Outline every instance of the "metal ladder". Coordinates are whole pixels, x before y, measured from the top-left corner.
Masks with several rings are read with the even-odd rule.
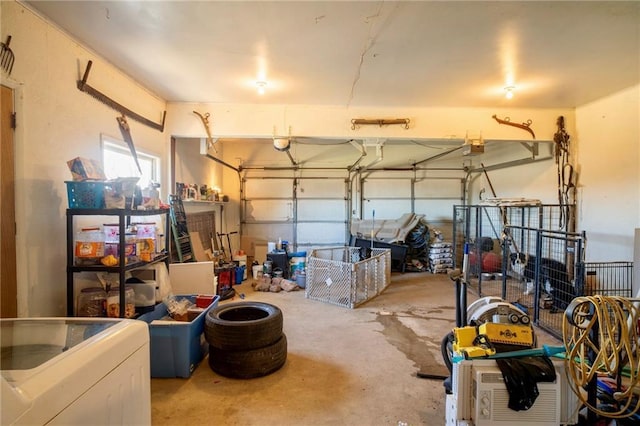
[[[180,197],[176,195],[169,195],[169,201],[171,209],[171,223],[172,233],[178,259],[179,263],[192,262],[196,261],[189,232],[187,226],[186,215],[182,201]]]

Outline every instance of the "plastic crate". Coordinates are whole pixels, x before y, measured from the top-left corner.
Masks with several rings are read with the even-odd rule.
[[[67,186],[68,204],[70,209],[101,209],[105,207],[105,200],[104,191],[107,183],[103,181],[65,181]]]
[[[191,322],[165,321],[161,319],[169,314],[164,303],[156,305],[154,311],[141,315],[138,319],[149,323],[150,339],[151,377],[160,378],[176,377],[189,378],[197,366],[208,352],[208,345],[203,336],[206,315],[208,311],[216,307],[220,297],[216,295],[210,305]],[[196,295],[176,295],[177,299],[188,298],[191,302],[196,303]]]

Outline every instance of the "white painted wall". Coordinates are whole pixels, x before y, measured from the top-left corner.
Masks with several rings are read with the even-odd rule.
[[[208,188],[221,187],[222,181],[221,166],[201,154],[201,143],[205,139],[187,138],[176,138],[175,145],[175,175],[175,181],[188,184],[196,184],[200,187],[206,184]],[[222,146],[217,146],[218,154],[211,150],[211,155],[216,155],[221,154]],[[176,189],[172,188],[171,193]]]
[[[18,252],[18,291],[20,316],[64,315],[65,309],[65,238],[66,181],[70,176],[65,161],[77,156],[100,158],[100,133],[119,136],[115,112],[77,89],[76,85],[89,59],[94,61],[89,83],[138,113],[159,122],[163,110],[168,110],[164,134],[129,120],[135,144],[160,156],[163,168],[162,195],[166,198],[169,179],[168,158],[171,136],[200,139],[206,135],[201,122],[193,112],[210,113],[212,134],[218,137],[270,137],[274,134],[337,138],[462,138],[468,132],[481,132],[486,139],[529,139],[526,132],[496,123],[490,116],[509,117],[516,122],[531,120],[538,139],[550,140],[555,132],[557,116],[564,115],[574,148],[581,147],[573,158],[579,162],[581,206],[579,228],[587,231],[590,257],[596,260],[632,260],[633,231],[638,225],[640,206],[638,167],[640,160],[638,149],[638,86],[574,110],[524,110],[449,108],[378,109],[330,107],[191,104],[167,104],[98,56],[18,3],[2,0],[0,7],[2,35],[11,34],[16,61],[11,78],[2,82],[16,88],[18,117],[16,164]],[[555,162],[549,160],[520,168],[491,172],[491,180],[501,197],[524,196],[554,203],[556,194]],[[239,142],[221,153],[223,160],[235,166],[249,160],[274,165],[290,165],[287,156],[266,146],[257,158],[250,147]],[[233,200],[225,209],[230,230],[238,221],[238,174],[222,167],[221,189]],[[351,128],[351,118],[411,118],[411,127],[406,131],[399,126]],[[474,163],[494,164],[495,157],[472,157]],[[476,178],[474,196],[484,183]],[[325,153],[319,158],[333,162]]]
[[[160,123],[165,103],[99,57],[18,3],[11,1],[1,1],[0,8],[2,35],[12,34],[11,48],[15,55],[13,71],[9,79],[3,78],[3,83],[16,88],[17,105],[16,158],[16,201],[18,277],[18,314],[22,317],[52,316],[64,314],[66,306],[66,231],[65,210],[67,206],[66,181],[72,178],[65,162],[77,156],[101,159],[100,133],[105,133],[121,139],[116,112],[77,89],[76,81],[81,78],[88,60],[93,60],[93,67],[89,77],[89,83],[132,110]],[[165,169],[167,164],[166,135],[128,119],[135,145],[159,156]],[[166,179],[161,183],[166,189]]]
[[[579,191],[579,229],[586,229],[588,239],[587,252],[588,260],[598,261],[633,260],[634,238],[634,229],[640,226],[640,86],[636,86],[580,107],[576,111],[578,146],[578,170],[580,174]]]
[[[510,116],[513,122],[531,121],[538,140],[551,140],[556,130],[556,118],[561,115],[572,117],[572,109],[519,109],[513,110],[481,108],[356,108],[321,106],[288,105],[234,105],[183,103],[170,103],[168,107],[167,126],[176,137],[204,137],[203,125],[193,111],[210,112],[211,129],[213,136],[226,137],[272,137],[274,133],[286,136],[290,132],[295,136],[362,139],[367,138],[464,138],[467,131],[481,133],[484,138],[501,139],[532,139],[528,132],[509,126],[501,125],[491,118],[495,113],[498,117]],[[350,123],[352,118],[408,118],[412,121],[407,131],[401,126],[362,126],[353,130]],[[570,133],[574,129],[570,119],[566,125]]]

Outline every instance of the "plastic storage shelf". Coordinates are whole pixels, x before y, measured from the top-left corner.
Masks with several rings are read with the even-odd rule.
[[[125,309],[125,272],[152,264],[164,261],[168,268],[170,256],[170,246],[169,242],[170,234],[169,209],[149,210],[107,209],[66,209],[67,243],[67,316],[74,317],[74,273],[86,271],[93,272],[104,272],[119,273],[120,291],[120,317],[124,317]],[[117,216],[119,227],[119,264],[115,266],[93,265],[82,266],[74,265],[74,220],[75,216]],[[125,230],[130,221],[130,217],[153,216],[161,216],[165,215],[165,243],[164,254],[157,256],[152,262],[137,262],[125,264]]]

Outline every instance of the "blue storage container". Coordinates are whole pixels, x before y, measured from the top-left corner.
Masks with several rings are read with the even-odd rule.
[[[158,304],[152,312],[141,315],[138,319],[149,323],[150,343],[151,377],[161,378],[176,377],[189,378],[197,366],[208,352],[208,345],[203,336],[206,312],[218,305],[220,297],[216,295],[211,305],[190,322],[166,321],[151,322],[156,320],[160,320],[168,315],[167,307],[164,303]],[[196,295],[177,295],[178,299],[187,298],[195,304]]]
[[[105,208],[105,200],[104,191],[107,183],[103,181],[65,181],[67,188],[68,202],[69,208],[74,209],[78,208],[91,209],[100,209]]]

